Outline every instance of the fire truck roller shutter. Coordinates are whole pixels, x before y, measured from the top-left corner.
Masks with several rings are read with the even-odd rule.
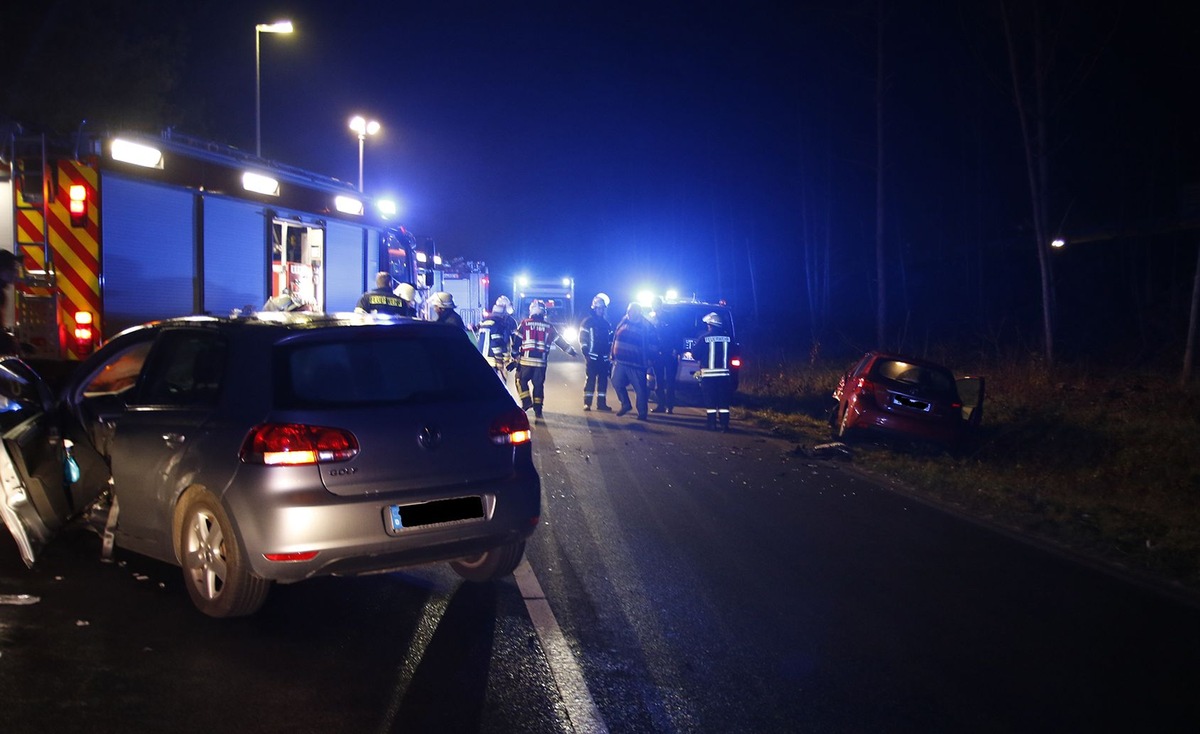
[[[104,312],[102,322],[104,337],[110,336],[125,328],[151,319],[190,314],[193,308],[193,201],[191,192],[123,178],[115,174],[106,174],[103,183],[103,206],[101,245],[102,300]]]
[[[232,200],[209,195],[204,200],[204,309],[212,314],[227,315],[232,310],[247,307],[260,308],[266,300],[266,286],[270,264],[266,232],[268,220],[262,204]]]
[[[369,273],[370,278],[368,283],[368,273],[364,270],[366,254],[363,249],[363,228],[330,220],[327,225],[325,263],[326,311],[352,311],[363,292],[369,288],[374,288],[374,277],[377,270]],[[378,252],[378,234],[368,231],[368,252],[373,241],[374,250]]]

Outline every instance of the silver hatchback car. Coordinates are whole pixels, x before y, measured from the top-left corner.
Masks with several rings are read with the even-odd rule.
[[[525,542],[540,520],[540,480],[533,463],[529,420],[461,330],[438,324],[360,314],[266,313],[228,318],[190,317],[145,324],[116,336],[74,370],[57,398],[29,365],[13,356],[0,361],[0,422],[5,450],[0,455],[0,510],[28,565],[57,529],[86,512],[103,529],[105,553],[116,545],[181,567],[189,595],[200,611],[217,618],[252,614],[263,605],[272,582],[291,583],[321,575],[353,575],[445,560],[466,580],[485,581],[512,573],[523,556]]]

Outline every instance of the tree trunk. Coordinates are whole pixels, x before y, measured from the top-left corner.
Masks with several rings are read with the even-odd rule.
[[[1194,362],[1195,342],[1197,334],[1197,322],[1200,317],[1200,249],[1198,247],[1196,268],[1194,278],[1191,304],[1183,366],[1180,378],[1180,385],[1186,385],[1192,375]]]
[[[887,277],[884,241],[884,66],[883,56],[884,46],[884,0],[879,0],[877,8],[877,63],[876,98],[876,143],[877,147],[875,249],[877,289],[876,343],[879,348],[886,348],[887,316]]]
[[[1013,97],[1020,123],[1031,202],[1034,236],[1040,272],[1045,358],[1048,366],[1054,365],[1053,284],[1052,268],[1049,256],[1049,240],[1046,213],[1048,202],[1048,174],[1045,93],[1045,67],[1043,59],[1043,42],[1038,4],[1033,4],[1034,31],[1032,37],[1034,56],[1032,75],[1034,84],[1034,119],[1032,129],[1023,94],[1015,44],[1006,3],[1000,2],[1013,88]]]

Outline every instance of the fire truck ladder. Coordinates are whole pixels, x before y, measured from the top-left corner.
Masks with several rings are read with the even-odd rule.
[[[36,356],[58,356],[57,293],[53,260],[48,236],[49,208],[56,193],[55,176],[50,166],[45,135],[23,136],[13,135],[11,142],[11,158],[13,169],[14,242],[20,271],[15,287],[15,335],[21,343],[32,347]]]

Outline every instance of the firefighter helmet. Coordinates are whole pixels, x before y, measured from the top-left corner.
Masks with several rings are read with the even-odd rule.
[[[545,303],[540,300],[533,300],[529,306],[529,316],[542,315],[545,313]]]
[[[715,312],[710,312],[702,318],[703,323],[715,326],[722,326],[723,324],[722,320],[719,314]]]
[[[506,295],[502,295],[497,298],[492,312],[512,313],[512,305],[510,300]]]
[[[591,308],[607,308],[610,302],[610,298],[604,293],[603,292],[596,294],[591,304]]]
[[[457,308],[453,298],[453,295],[447,292],[438,292],[432,295],[433,306],[438,309],[442,309]]]
[[[416,303],[416,289],[412,284],[401,282],[394,290],[394,294],[409,303]]]

